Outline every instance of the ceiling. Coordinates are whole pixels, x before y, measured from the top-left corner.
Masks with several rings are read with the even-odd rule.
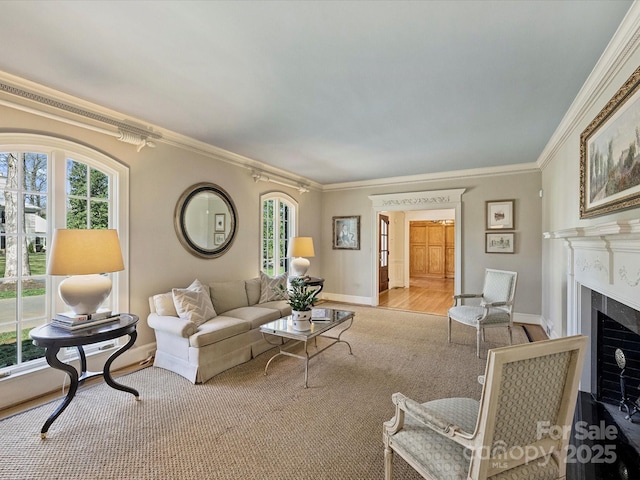
[[[123,113],[124,117],[137,119],[325,184],[535,162],[606,47],[632,2],[628,0],[550,1],[246,1],[238,2],[216,1],[0,1],[0,70]]]

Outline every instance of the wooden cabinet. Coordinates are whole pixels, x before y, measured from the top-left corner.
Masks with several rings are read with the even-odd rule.
[[[409,227],[409,244],[410,260],[409,264],[410,276],[435,277],[441,278],[454,276],[454,226],[431,221],[412,221]]]

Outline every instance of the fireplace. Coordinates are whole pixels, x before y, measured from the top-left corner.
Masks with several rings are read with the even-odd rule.
[[[600,293],[592,291],[592,322],[595,318],[595,332],[592,331],[592,391],[596,400],[618,407],[621,403],[622,397],[621,372],[620,359],[616,360],[616,351],[623,352],[625,365],[623,382],[626,396],[635,401],[640,395],[640,312]],[[633,419],[640,422],[640,412]]]
[[[615,354],[616,348],[624,351],[627,361],[624,378],[628,397],[636,400],[640,395],[640,274],[640,220],[614,222],[547,233],[545,239],[559,238],[564,240],[567,254],[567,306],[566,335],[581,334],[591,337],[591,347],[587,354],[581,379],[572,443],[578,461],[568,466],[567,479],[640,479],[640,412],[633,417],[634,423],[625,418],[626,412],[620,410],[621,393],[620,380],[621,369],[616,361]],[[600,434],[610,428],[616,433],[605,438],[575,438],[578,422],[595,428]],[[607,448],[615,454],[611,457],[597,458],[596,453]],[[579,461],[579,452],[588,455]]]

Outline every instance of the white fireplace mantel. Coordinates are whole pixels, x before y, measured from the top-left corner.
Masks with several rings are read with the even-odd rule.
[[[586,227],[579,227],[544,233],[546,239],[563,239],[568,250],[567,274],[570,288],[572,281],[606,295],[640,311],[640,218],[635,220],[610,222]]]
[[[591,337],[592,329],[591,306],[591,289],[640,311],[640,218],[635,220],[610,222],[586,227],[579,227],[544,233],[545,239],[562,239],[567,250],[567,335],[583,334]],[[582,374],[580,390],[591,391],[591,352],[588,352]]]

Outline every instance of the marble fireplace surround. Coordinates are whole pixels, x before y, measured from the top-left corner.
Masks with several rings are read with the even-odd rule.
[[[544,233],[546,239],[563,239],[568,252],[567,259],[567,335],[583,334],[591,337],[592,322],[596,322],[596,318],[592,319],[591,292],[596,291],[636,310],[640,310],[640,220],[635,220],[610,222],[586,227],[579,227]],[[591,393],[593,361],[588,350],[581,379],[580,390]]]

